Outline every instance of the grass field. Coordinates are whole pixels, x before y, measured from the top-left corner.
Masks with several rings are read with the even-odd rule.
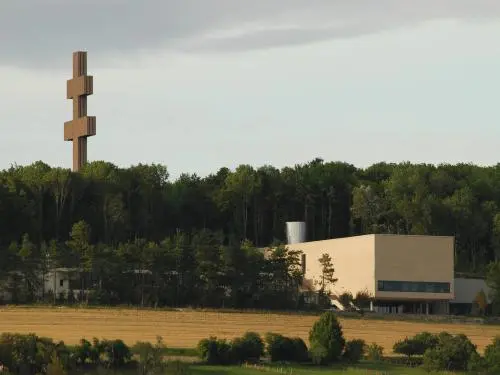
[[[295,367],[283,368],[283,372],[279,372],[279,368],[275,369],[269,369],[264,372],[271,374],[308,375],[324,374],[333,375],[420,375],[429,374],[422,369],[416,368],[410,368],[398,366],[384,365],[360,364],[354,368],[316,367]],[[193,375],[215,374],[220,375],[252,375],[263,374],[263,370],[235,366],[231,367],[205,366],[193,366],[191,369]],[[448,372],[442,374],[452,374],[454,373]]]
[[[119,338],[132,345],[137,341],[154,341],[157,335],[162,336],[167,346],[181,348],[194,348],[200,339],[213,335],[228,339],[241,335],[247,331],[255,331],[264,334],[271,331],[291,336],[299,336],[307,341],[309,331],[318,316],[253,313],[226,313],[195,311],[164,311],[121,309],[34,308],[20,308],[13,307],[0,309],[0,332],[33,333],[63,341],[68,344],[75,344],[83,337],[90,339],[94,337],[111,339]],[[460,333],[467,335],[478,347],[481,352],[494,336],[500,335],[500,326],[457,324],[423,323],[366,319],[340,319],[345,335],[348,339],[359,338],[382,345],[386,350],[385,354],[389,354],[395,341],[422,331]]]

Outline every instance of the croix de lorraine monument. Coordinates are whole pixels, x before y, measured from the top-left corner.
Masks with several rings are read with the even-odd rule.
[[[72,99],[73,103],[73,120],[64,123],[64,141],[73,141],[73,171],[78,172],[87,161],[87,137],[96,135],[96,120],[95,116],[87,116],[87,96],[93,94],[93,77],[87,75],[87,52],[78,51],[73,53],[73,78],[67,81],[67,99]]]

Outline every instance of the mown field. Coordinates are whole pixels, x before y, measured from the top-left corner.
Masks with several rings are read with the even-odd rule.
[[[0,309],[0,332],[33,333],[63,341],[68,344],[75,344],[83,337],[89,339],[94,337],[111,339],[119,338],[132,345],[137,341],[154,341],[157,335],[162,336],[167,346],[181,348],[194,348],[200,339],[213,335],[222,338],[231,338],[242,335],[245,331],[254,331],[264,334],[271,331],[291,336],[299,336],[307,341],[309,330],[318,317],[314,316],[285,314],[208,312],[187,310],[183,311],[163,311],[123,309],[35,308],[9,307]],[[437,333],[443,331],[466,334],[477,346],[481,352],[493,337],[500,334],[500,326],[463,324],[424,323],[366,319],[340,319],[345,335],[348,339],[359,338],[382,345],[386,350],[386,354],[390,354],[394,342],[406,336],[425,331]]]

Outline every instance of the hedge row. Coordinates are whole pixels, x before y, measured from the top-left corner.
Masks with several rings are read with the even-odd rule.
[[[432,334],[428,332],[422,332],[410,338],[406,338],[395,343],[393,349],[395,353],[401,354],[406,356],[409,364],[415,364],[415,357],[427,371],[469,371],[470,373],[485,374],[500,374],[500,337],[496,337],[491,344],[486,347],[483,357],[477,352],[477,348],[466,335],[462,334],[454,335],[444,332],[437,334]]]
[[[39,374],[65,374],[69,371],[80,369],[104,368],[116,370],[127,369],[138,369],[140,374],[144,375],[172,370],[171,373],[182,374],[186,372],[187,365],[181,363],[177,361],[164,361],[166,348],[159,336],[155,345],[148,342],[138,342],[132,347],[127,346],[122,340],[99,340],[94,338],[92,342],[82,339],[78,345],[71,346],[65,345],[63,341],[55,342],[51,338],[39,337],[33,334],[19,334],[3,333],[0,337],[0,374],[30,375]]]

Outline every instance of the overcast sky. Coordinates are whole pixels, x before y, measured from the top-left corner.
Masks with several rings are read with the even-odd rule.
[[[500,0],[241,0],[0,0],[0,168],[42,160],[53,166],[71,167],[71,142],[63,142],[63,123],[71,119],[72,104],[66,97],[66,80],[72,77],[72,51],[88,50],[88,73],[94,76],[94,94],[89,100],[88,113],[97,117],[97,136],[89,139],[89,160],[108,160],[120,166],[142,163],[164,163],[174,177],[183,172],[205,175],[225,165],[232,168],[239,164],[286,166],[317,158],[346,161],[362,167],[381,161],[498,163],[500,156]]]

